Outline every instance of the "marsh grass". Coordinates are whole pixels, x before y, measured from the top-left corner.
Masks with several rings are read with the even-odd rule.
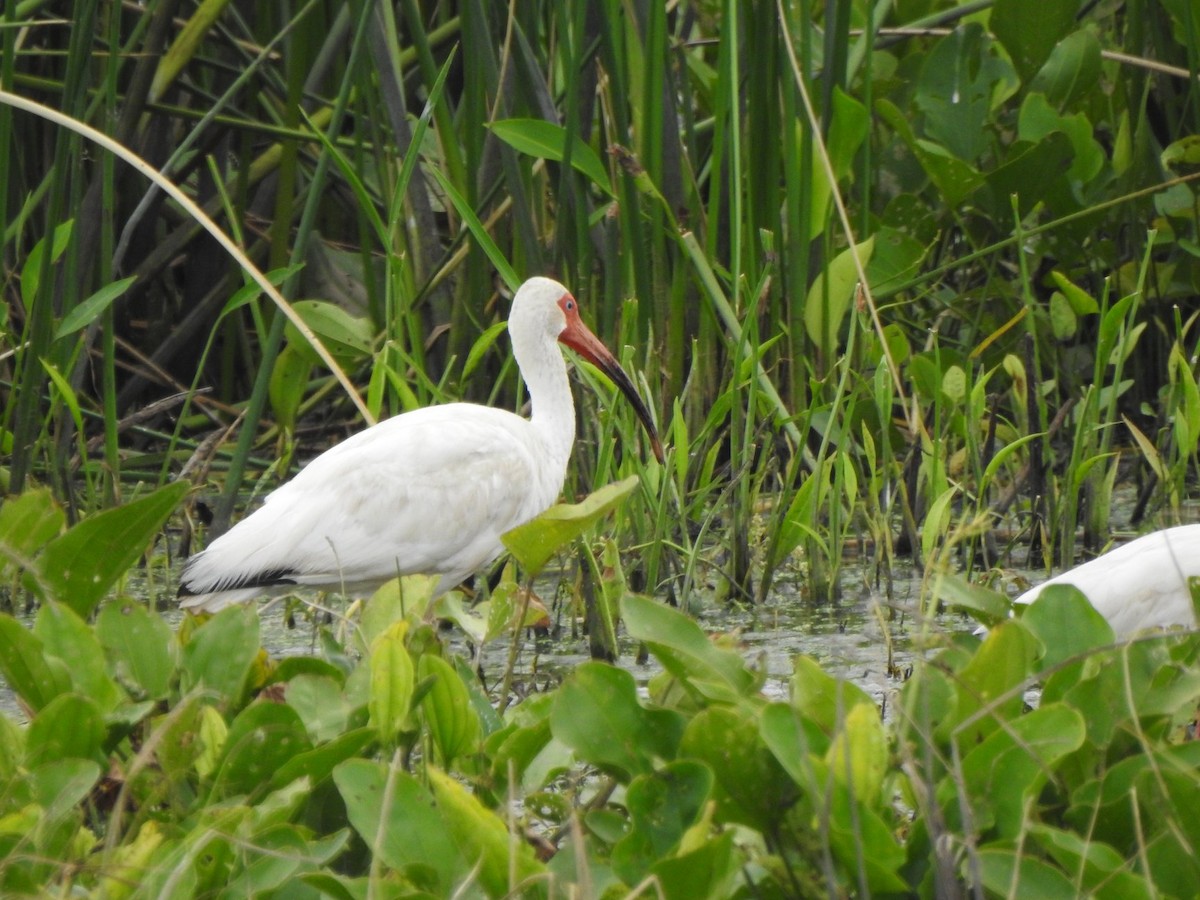
[[[1194,135],[1200,133],[1199,36],[1189,4],[1036,5],[1004,0],[987,5],[750,2],[402,3],[20,3],[8,0],[0,33],[0,197],[6,301],[0,339],[2,477],[13,495],[47,484],[74,520],[118,505],[182,474],[215,495],[219,528],[246,483],[266,490],[299,458],[375,418],[459,397],[519,409],[523,394],[501,333],[508,295],[529,274],[560,276],[641,385],[670,444],[665,466],[648,461],[633,417],[597,375],[580,366],[580,438],[566,489],[572,499],[636,473],[640,487],[592,537],[614,536],[631,586],[687,607],[713,601],[770,604],[776,574],[799,567],[813,604],[836,597],[844,548],[864,541],[882,584],[898,553],[925,567],[925,611],[950,592],[972,609],[988,606],[955,571],[1002,584],[1011,548],[1057,568],[1102,545],[1115,526],[1178,521],[1194,493],[1200,422],[1195,298],[1200,291]],[[925,675],[911,727],[930,756],[907,759],[933,847],[942,825],[920,790],[972,781],[958,746],[928,717],[951,692],[991,684],[953,647],[942,674]],[[898,890],[860,856],[835,859],[827,849],[810,860],[824,890]],[[995,886],[1021,867],[997,845],[962,877]],[[1021,637],[999,639],[990,656],[1031,677]],[[1114,522],[1112,494],[1129,483],[1139,491],[1132,522]],[[990,713],[962,708],[956,724],[969,732]],[[153,192],[130,154],[164,172]],[[716,735],[726,709],[689,728]],[[637,882],[650,869],[629,857],[622,875]],[[758,712],[740,708],[735,725],[748,734]],[[444,785],[437,801],[474,814]],[[215,221],[223,246],[189,203]],[[395,778],[392,766],[356,779]],[[583,577],[602,557],[587,549]],[[513,884],[488,870],[491,888]]]

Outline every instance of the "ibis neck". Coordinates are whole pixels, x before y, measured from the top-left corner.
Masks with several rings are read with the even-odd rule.
[[[531,422],[544,443],[551,471],[565,473],[575,436],[575,411],[565,361],[557,342],[534,345],[517,354],[517,362],[528,390],[532,409]]]

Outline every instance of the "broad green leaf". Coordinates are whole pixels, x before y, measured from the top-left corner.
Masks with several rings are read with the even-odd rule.
[[[26,739],[26,765],[31,768],[46,762],[67,758],[89,759],[101,764],[105,759],[102,747],[107,732],[100,709],[90,698],[74,693],[67,693],[58,696],[39,711],[30,724]]]
[[[1041,661],[1042,668],[1049,669],[1090,650],[1109,645],[1115,640],[1112,627],[1079,590],[1069,584],[1053,584],[1045,587],[1022,615],[1022,622],[1043,644],[1046,652]]]
[[[369,660],[370,672],[370,697],[368,703],[370,723],[376,729],[381,741],[388,745],[394,744],[410,712],[415,686],[415,673],[413,663],[405,642],[408,624],[402,621],[389,626],[372,644]]]
[[[435,593],[440,577],[435,575],[413,574],[394,579],[381,587],[373,594],[363,611],[360,629],[364,652],[377,637],[398,621],[405,620],[412,623],[430,619],[430,609],[435,599]]]
[[[828,556],[828,549],[822,536],[813,527],[816,510],[822,508],[828,488],[832,482],[836,463],[834,457],[830,455],[820,463],[818,469],[801,483],[796,491],[780,526],[778,535],[767,562],[774,568],[786,559],[806,540],[819,547]]]
[[[714,794],[720,819],[738,822],[768,834],[778,827],[799,796],[799,788],[791,782],[784,768],[762,739],[759,714],[747,707],[712,705],[700,711],[687,725],[680,746],[679,757],[700,760],[708,765],[715,777],[716,788]]]
[[[625,805],[629,812],[631,829],[615,846],[612,853],[613,868],[626,884],[633,885],[639,883],[659,860],[669,857],[678,849],[687,830],[700,819],[713,788],[713,772],[706,766],[691,759],[674,761],[655,771],[638,776],[630,783],[625,796]]]
[[[978,861],[982,884],[992,895],[1008,897],[1036,897],[1040,900],[1076,900],[1079,895],[1071,881],[1060,871],[1029,853],[1001,847],[986,847],[978,852]]]
[[[844,784],[834,781],[828,787],[827,796],[819,800],[823,808],[828,810],[828,841],[834,857],[846,870],[860,872],[860,878],[865,878],[867,890],[864,894],[903,894],[911,889],[899,873],[907,861],[907,855],[892,829],[879,813],[859,801]]]
[[[425,653],[418,659],[417,674],[421,680],[433,678],[432,686],[420,704],[442,765],[447,768],[459,757],[475,752],[478,748],[480,736],[480,724],[466,687],[456,670],[442,658]]]
[[[476,612],[468,609],[463,604],[463,596],[460,592],[454,591],[443,595],[437,599],[436,613],[439,618],[453,623],[462,630],[473,640],[480,643],[484,642],[489,638],[488,621]]]
[[[530,793],[548,784],[554,776],[569,771],[574,762],[571,752],[563,743],[553,738],[548,719],[543,719],[531,724],[507,729],[503,733],[503,739],[494,747],[489,741],[489,749],[492,773],[498,784],[516,783]]]
[[[345,732],[351,711],[350,705],[343,694],[341,681],[326,675],[301,673],[286,682],[286,701],[297,713],[305,724],[308,733],[314,742],[330,741]]]
[[[9,686],[34,712],[39,711],[59,695],[70,691],[72,686],[69,668],[59,658],[46,655],[41,640],[17,620],[6,614],[0,614],[0,670]]]
[[[249,676],[260,648],[259,617],[252,607],[237,605],[226,608],[192,632],[190,639],[183,648],[181,658],[181,691],[186,693],[197,688],[212,692],[227,706],[237,707],[247,688]]]
[[[1000,447],[990,461],[985,469],[984,476],[985,483],[991,481],[1001,469],[1005,463],[1023,447],[1035,440],[1040,440],[1044,435],[1040,432],[1035,432],[1023,436]]]
[[[302,778],[314,787],[330,776],[333,771],[344,762],[359,754],[377,738],[373,728],[363,727],[341,733],[332,739],[309,750],[298,753],[282,764],[271,776],[270,783],[272,789],[279,789]]]
[[[920,265],[927,255],[929,248],[903,231],[892,227],[884,226],[873,235],[875,241],[872,256],[865,267],[873,296],[877,301],[892,294],[901,286],[910,283],[917,275]],[[897,323],[891,322],[884,326],[885,335],[894,360],[900,366],[908,356],[907,336]]]
[[[88,617],[111,587],[140,557],[191,487],[187,482],[175,482],[133,502],[97,513],[85,519],[47,545],[37,561],[37,578],[28,580],[32,588],[46,591],[48,597],[61,600],[82,617]]]
[[[936,187],[944,203],[949,206],[958,206],[984,183],[984,178],[971,164],[956,156],[935,142],[917,138],[905,113],[887,99],[881,99],[876,102],[876,111],[908,146]]]
[[[993,216],[1004,221],[1012,221],[1012,197],[1016,195],[1018,202],[1018,214],[1024,217],[1040,204],[1057,199],[1064,203],[1070,202],[1066,175],[1075,156],[1075,150],[1068,135],[1060,131],[1054,131],[1034,143],[1021,141],[1011,146],[1004,162],[986,174],[985,181],[991,193],[990,211]]]
[[[201,820],[181,835],[170,837],[158,851],[134,894],[135,900],[161,900],[168,897],[186,897],[215,896],[226,884],[230,870],[245,851],[240,848],[235,852],[231,845],[234,836],[249,830],[248,823],[252,813],[245,804],[226,808],[209,806]]]
[[[260,701],[247,706],[232,722],[224,740],[222,757],[217,770],[215,784],[220,796],[264,793],[277,770],[301,754],[313,750],[302,720],[288,704]]]
[[[294,890],[301,874],[319,871],[337,855],[341,853],[350,835],[349,829],[342,829],[322,838],[313,838],[308,830],[292,824],[280,823],[271,828],[258,830],[255,834],[253,850],[244,866],[234,869],[234,876],[222,886],[222,895],[229,897],[257,897],[274,896]]]
[[[8,715],[0,715],[0,783],[6,783],[17,776],[25,761],[24,744],[27,728],[19,727]]]
[[[827,736],[832,737],[842,729],[847,713],[860,706],[866,706],[875,711],[875,701],[861,688],[846,679],[834,677],[823,670],[816,660],[806,655],[798,655],[792,659],[793,673],[789,683],[791,705],[822,730]],[[816,748],[813,752],[825,752]]]
[[[947,150],[955,158],[969,164],[974,164],[991,144],[988,123],[993,105],[1015,90],[1015,77],[1009,64],[993,52],[991,41],[978,23],[968,23],[940,39],[926,57],[915,86],[914,103],[924,116],[924,134]]]
[[[933,596],[942,602],[961,608],[987,625],[1005,620],[1009,616],[1010,603],[1004,595],[992,589],[976,585],[953,573],[943,572],[936,576],[933,583]]]
[[[587,606],[587,624],[590,654],[593,659],[615,660],[620,655],[616,632],[620,604],[628,589],[618,547],[612,537],[606,537],[603,542],[600,561],[600,589],[589,593],[585,599]]]
[[[282,430],[290,435],[295,429],[297,414],[306,391],[313,364],[310,351],[300,350],[297,344],[289,343],[279,352],[272,370],[268,388],[268,395],[277,424]]]
[[[1029,806],[1038,796],[1060,758],[1080,748],[1086,739],[1085,723],[1082,716],[1064,703],[1048,705],[1016,718],[968,752],[962,763],[962,785],[955,784],[951,792],[957,795],[965,786],[966,798],[975,810],[975,821],[991,821],[1002,837],[1017,838],[1025,824]]]
[[[546,617],[545,607],[539,602],[534,602],[536,595],[530,597],[528,603],[523,603],[524,589],[514,581],[512,567],[505,567],[502,580],[491,592],[489,598],[474,607],[473,613],[485,621],[483,641],[490,641],[504,634],[535,626]],[[522,612],[524,606],[524,619],[518,622]]]
[[[61,339],[89,325],[97,318],[136,281],[136,276],[130,276],[104,286],[67,313],[59,324],[54,336],[55,340]]]
[[[32,790],[32,801],[44,809],[42,828],[61,820],[88,796],[103,772],[100,765],[93,760],[71,757],[53,760],[43,761],[34,765],[27,776]]]
[[[887,740],[877,708],[873,705],[856,704],[846,712],[843,722],[826,754],[825,762],[835,778],[851,788],[852,795],[860,802],[877,807],[881,798],[881,789],[888,762]]]
[[[178,783],[191,782],[196,770],[196,760],[205,749],[199,737],[202,709],[211,707],[207,700],[196,695],[181,697],[167,714],[155,720],[153,728],[157,747],[156,762],[166,779],[179,779]],[[218,754],[214,753],[211,762],[215,765]],[[206,770],[211,773],[213,765]],[[220,720],[220,713],[214,713]]]
[[[1142,453],[1147,465],[1163,483],[1169,483],[1171,476],[1166,461],[1153,441],[1127,416],[1123,415],[1122,420]]]
[[[1200,165],[1200,135],[1192,134],[1170,143],[1163,151],[1160,158],[1163,165],[1168,168],[1181,167],[1185,168]]]
[[[100,611],[96,619],[95,632],[108,657],[116,679],[137,695],[159,700],[167,695],[175,669],[176,643],[170,628],[162,618],[136,602],[107,603]]]
[[[631,476],[621,481],[608,485],[594,492],[578,504],[556,504],[534,519],[501,535],[501,540],[528,575],[537,575],[555,553],[584,533],[625,499],[639,484],[638,476]]]
[[[788,776],[801,790],[811,794],[820,791],[827,774],[823,758],[830,741],[828,735],[814,722],[794,707],[783,703],[771,703],[762,712],[759,727],[763,745],[769,749]]]
[[[1071,141],[1072,157],[1066,172],[1068,178],[1085,183],[1089,182],[1099,174],[1103,168],[1106,157],[1103,149],[1094,137],[1094,127],[1083,112],[1068,116],[1061,115],[1051,107],[1047,99],[1041,93],[1031,93],[1024,99],[1018,115],[1018,134],[1022,141],[1039,142],[1053,132],[1060,131]]]
[[[650,874],[661,889],[664,897],[691,900],[719,900],[736,895],[735,886],[742,876],[740,852],[735,848],[735,833],[731,830],[723,830],[716,837],[682,855],[659,859],[653,866]]]
[[[1069,280],[1064,274],[1057,270],[1052,270],[1049,275],[1059,290],[1067,299],[1074,313],[1079,316],[1099,313],[1099,305],[1092,296]]]
[[[683,722],[678,714],[668,710],[648,710],[639,703],[635,679],[627,672],[604,663],[588,662],[577,667],[558,689],[550,715],[551,730],[554,737],[573,749],[579,759],[595,765],[615,769],[627,777],[653,770],[656,761],[672,758],[682,733]]]
[[[4,500],[0,507],[0,560],[21,567],[27,565],[37,552],[61,532],[67,518],[48,489],[36,489]]]
[[[810,288],[805,302],[804,315],[806,329],[810,338],[827,357],[832,356],[837,346],[839,330],[853,299],[855,288],[859,281],[858,269],[855,264],[855,253],[863,268],[867,266],[871,258],[874,245],[874,237],[870,237],[853,248],[848,248],[837,255],[817,277]]]
[[[953,725],[955,739],[964,747],[973,747],[999,727],[1001,722],[1009,722],[1019,716],[1024,700],[1021,685],[1029,681],[1036,648],[1036,638],[1018,622],[1010,620],[1000,623],[992,629],[961,672],[957,683],[958,701],[954,716],[942,722],[940,738]]]
[[[1200,842],[1200,825],[1193,813],[1200,801],[1200,789],[1194,771],[1169,770],[1158,773],[1148,771],[1142,772],[1134,786],[1133,796],[1138,800],[1138,819],[1145,824],[1149,832],[1160,836],[1157,843],[1165,852],[1160,855],[1155,847],[1148,855],[1153,859],[1151,867],[1155,883],[1172,896],[1200,896],[1200,861],[1196,860],[1193,848]]]
[[[224,757],[229,728],[225,720],[213,706],[205,704],[198,707],[197,726],[193,742],[196,746],[196,752],[192,761],[198,774],[207,779],[215,771]]]
[[[313,656],[287,656],[276,661],[270,673],[268,684],[285,684],[300,675],[329,678],[339,685],[345,685],[347,672],[327,659]]]
[[[102,713],[108,713],[125,697],[108,673],[105,656],[96,632],[68,607],[51,600],[39,608],[33,631],[42,642],[45,652],[61,660],[68,668],[76,691],[94,703]]]
[[[163,826],[153,818],[142,821],[132,840],[128,837],[107,856],[103,874],[99,883],[103,896],[111,900],[122,900],[132,895],[133,888],[145,880],[153,858],[166,839]]]
[[[1141,875],[1127,870],[1125,860],[1112,846],[1076,832],[1034,823],[1028,825],[1025,831],[1026,839],[1032,837],[1043,850],[1045,855],[1056,862],[1064,871],[1079,873],[1081,892],[1106,900],[1151,900],[1156,894],[1148,880]]]
[[[1037,74],[1060,41],[1070,34],[1076,23],[1076,9],[1068,3],[1045,2],[1041,0],[995,0],[989,19],[990,30],[1005,48],[1023,82],[1027,82]]]
[[[1069,302],[1061,292],[1056,291],[1051,294],[1049,305],[1049,311],[1052,331],[1056,340],[1067,340],[1074,336],[1078,327],[1078,320]]]
[[[355,316],[335,304],[319,300],[300,300],[292,304],[293,309],[338,361],[356,361],[368,356],[372,351],[374,336],[373,326],[368,318]],[[307,356],[310,363],[315,364],[320,363],[320,358],[299,331],[289,323],[286,328],[288,344]]]
[[[630,637],[643,642],[670,673],[685,683],[716,699],[731,700],[746,696],[758,688],[759,681],[736,650],[718,647],[692,618],[651,598],[627,593],[621,603],[622,617]]]
[[[1097,84],[1101,71],[1101,45],[1093,28],[1085,27],[1074,31],[1055,45],[1048,58],[1029,85],[1029,93],[1042,93],[1057,109],[1062,110],[1088,92]]]
[[[922,745],[945,746],[935,737],[944,733],[943,723],[957,718],[958,691],[955,686],[956,675],[946,663],[965,652],[955,647],[946,651],[931,665],[916,665],[912,675],[904,684],[898,703],[901,713],[898,717],[898,731],[901,738],[913,746]]]
[[[959,365],[951,365],[946,368],[942,376],[941,390],[943,395],[949,399],[955,404],[961,403],[966,397],[967,391],[967,379],[965,370]]]
[[[1195,452],[1197,444],[1200,440],[1200,387],[1182,348],[1178,342],[1172,345],[1169,355],[1168,368],[1172,384],[1176,387],[1178,400],[1174,405],[1175,409],[1174,416],[1177,432],[1180,436],[1180,452],[1190,455]]]
[[[1097,359],[1104,364],[1111,364],[1114,360],[1114,355],[1117,350],[1117,343],[1126,325],[1126,317],[1137,298],[1137,294],[1130,294],[1123,297],[1111,306],[1104,314],[1101,319],[1097,344]]]
[[[436,768],[428,766],[426,774],[444,823],[461,856],[475,866],[479,883],[489,897],[519,896],[521,886],[531,886],[535,878],[544,873],[544,866],[535,857],[531,846],[525,840],[512,838],[504,821],[494,812],[486,808],[456,780]]]
[[[566,154],[568,132],[564,127],[542,119],[508,119],[494,122],[489,126],[492,132],[515,149],[529,156],[562,162]],[[613,194],[607,171],[595,151],[576,136],[571,135],[571,167],[583,174],[609,196]]]

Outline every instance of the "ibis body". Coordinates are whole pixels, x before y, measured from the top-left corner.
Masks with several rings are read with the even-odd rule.
[[[1019,596],[1014,603],[1031,604],[1047,586],[1058,584],[1070,584],[1081,591],[1112,627],[1117,640],[1124,640],[1141,631],[1159,627],[1181,626],[1194,629],[1198,625],[1188,583],[1190,577],[1200,577],[1200,523],[1167,528],[1144,535],[1050,579]]]
[[[438,592],[449,589],[500,555],[502,533],[535,517],[555,502],[561,492],[575,433],[574,406],[560,341],[604,371],[629,398],[648,431],[655,454],[661,459],[661,446],[648,411],[619,364],[579,318],[576,299],[558,282],[540,277],[525,281],[514,298],[508,328],[516,361],[527,386],[532,410],[529,420],[508,411],[467,403],[455,403],[415,410],[378,423],[326,451],[266,498],[262,506],[185,563],[178,590],[183,608],[214,612],[230,604],[307,587],[359,595],[399,575],[421,573],[440,576]]]

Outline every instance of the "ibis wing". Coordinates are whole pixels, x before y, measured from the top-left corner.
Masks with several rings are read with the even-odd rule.
[[[422,572],[459,580],[501,553],[500,534],[536,515],[552,503],[561,489],[563,473],[547,473],[542,466],[529,422],[506,411],[456,404],[421,410],[378,424],[322,454],[288,483],[269,496],[262,507],[191,560],[183,581],[186,593],[199,594],[231,587],[289,583],[331,587],[377,583],[400,574]]]
[[[1194,524],[1152,532],[1059,575],[1021,595],[1016,602],[1032,603],[1048,585],[1069,584],[1078,588],[1111,625],[1118,640],[1144,629],[1174,626],[1197,627],[1188,581],[1200,575],[1200,525]]]

